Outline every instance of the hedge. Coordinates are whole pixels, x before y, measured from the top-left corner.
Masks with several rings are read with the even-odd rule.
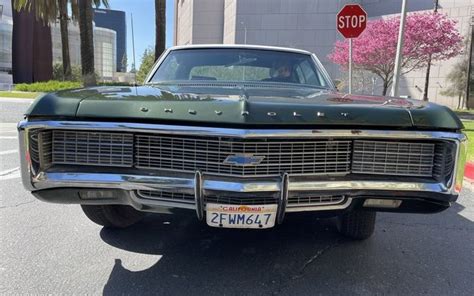
[[[60,90],[78,88],[82,87],[82,83],[78,82],[66,81],[59,81],[51,80],[46,82],[38,82],[30,84],[22,83],[24,84],[16,84],[14,89],[17,91],[32,92],[52,92]]]

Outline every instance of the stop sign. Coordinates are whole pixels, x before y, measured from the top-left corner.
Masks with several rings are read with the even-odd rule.
[[[356,38],[365,30],[367,21],[367,14],[361,6],[357,4],[350,4],[344,6],[337,15],[337,28],[340,33],[346,38]]]

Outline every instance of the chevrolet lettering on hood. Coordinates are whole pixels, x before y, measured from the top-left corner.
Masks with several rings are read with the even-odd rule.
[[[259,229],[275,227],[284,222],[288,213],[310,213],[316,217],[337,217],[339,232],[352,239],[366,239],[373,234],[377,211],[408,213],[435,213],[446,209],[458,198],[462,183],[467,140],[462,131],[463,125],[454,113],[446,107],[417,100],[377,96],[351,95],[338,92],[327,72],[314,54],[299,49],[245,45],[193,45],[171,48],[163,53],[141,86],[91,87],[45,94],[33,103],[18,126],[20,143],[22,179],[25,187],[41,200],[50,202],[78,204],[90,220],[105,227],[124,228],[136,223],[147,213],[163,214],[163,208],[182,208],[210,227]]]

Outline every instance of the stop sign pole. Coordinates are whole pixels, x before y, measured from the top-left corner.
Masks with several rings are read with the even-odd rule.
[[[367,21],[367,14],[361,6],[357,4],[348,4],[343,7],[337,15],[336,23],[338,31],[345,37],[349,39],[349,94],[353,93],[352,92],[352,39],[357,37],[365,30]]]

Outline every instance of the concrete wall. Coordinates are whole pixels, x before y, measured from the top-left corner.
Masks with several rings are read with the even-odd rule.
[[[224,21],[224,0],[200,0],[194,2],[193,12],[194,10],[193,18],[192,35],[194,44],[204,44],[223,43]]]
[[[175,11],[176,21],[175,23],[176,37],[174,41],[175,45],[179,45],[192,44],[192,35],[193,27],[192,29],[193,21],[193,6],[194,0],[176,0],[175,5]]]
[[[226,44],[231,44],[235,43],[236,30],[237,26],[236,20],[237,6],[237,0],[225,0],[224,9],[224,30],[223,43]]]

